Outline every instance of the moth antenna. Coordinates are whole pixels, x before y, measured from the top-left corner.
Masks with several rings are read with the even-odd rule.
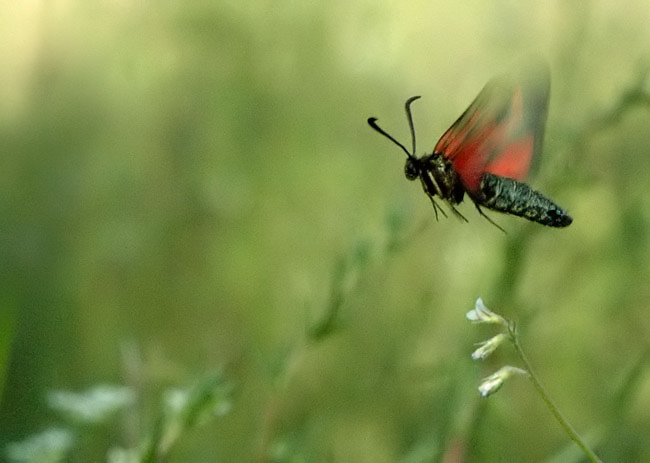
[[[415,156],[416,154],[416,138],[413,119],[411,109],[410,107],[413,102],[422,96],[414,96],[407,99],[405,104],[405,108],[407,115],[407,117],[411,134],[412,144],[412,155]]]
[[[414,156],[406,149],[406,147],[385,131],[376,123],[377,118],[371,117],[367,121],[370,126],[376,131],[384,136],[390,140],[402,149],[410,159]]]

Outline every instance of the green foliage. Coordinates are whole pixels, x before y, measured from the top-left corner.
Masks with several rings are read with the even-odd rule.
[[[524,4],[515,2],[272,2],[73,2],[58,5],[8,1],[0,7],[0,259],[3,277],[0,281],[0,447],[22,441],[17,451],[50,447],[69,461],[129,460],[206,461],[576,461],[564,435],[523,381],[513,382],[484,400],[475,391],[482,374],[468,357],[477,335],[462,318],[479,294],[519,325],[531,362],[557,404],[604,461],[649,461],[648,323],[650,232],[650,158],[647,2],[635,1],[616,9],[607,1]],[[550,230],[512,217],[490,214],[508,232],[506,236],[463,203],[459,207],[469,224],[450,218],[435,222],[429,200],[403,176],[404,156],[368,128],[366,118],[377,115],[398,139],[408,139],[402,101],[416,93],[423,97],[414,115],[420,149],[429,150],[490,77],[511,67],[514,59],[534,51],[546,55],[552,72],[549,120],[540,172],[529,183],[565,206],[575,221],[567,230]],[[182,394],[164,392],[214,369],[223,364],[223,376],[210,376]],[[124,384],[108,402],[91,385]],[[503,365],[501,349],[485,360],[490,372]],[[45,392],[86,390],[82,396],[58,392],[42,407]]]
[[[6,456],[10,462],[30,462],[39,463],[68,461],[74,453],[81,454],[80,446],[87,442],[93,428],[101,425],[110,426],[114,416],[119,413],[127,413],[128,409],[137,405],[135,391],[125,387],[100,385],[81,393],[66,391],[52,391],[48,397],[48,405],[60,415],[63,421],[70,424],[65,427],[58,425],[18,442],[7,444],[5,451]],[[152,433],[133,448],[127,449],[114,445],[108,450],[107,461],[114,463],[142,463],[160,461],[166,459],[179,439],[197,427],[208,423],[216,417],[223,416],[229,412],[232,404],[233,385],[225,381],[221,374],[216,373],[185,389],[170,389],[165,392],[158,419],[151,427]]]

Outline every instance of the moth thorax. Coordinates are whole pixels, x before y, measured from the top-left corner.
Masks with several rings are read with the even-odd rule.
[[[416,164],[416,159],[409,157],[406,161],[404,171],[406,178],[410,180],[414,180],[419,177],[419,170]]]

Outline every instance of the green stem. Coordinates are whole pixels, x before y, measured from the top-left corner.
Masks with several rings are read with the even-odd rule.
[[[537,376],[534,372],[520,344],[516,328],[513,323],[509,328],[509,334],[514,346],[528,373],[529,378],[539,393],[551,412],[569,436],[581,449],[591,462],[598,463],[602,463],[599,457],[589,447],[579,435],[573,427],[561,413],[550,396],[540,382]]]

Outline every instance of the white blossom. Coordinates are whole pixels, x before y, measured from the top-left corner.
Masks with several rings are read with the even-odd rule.
[[[521,375],[528,376],[528,372],[519,368],[511,366],[504,366],[496,372],[482,380],[478,388],[479,392],[482,397],[486,397],[498,391],[506,380],[511,376],[516,374]]]
[[[472,353],[472,360],[483,360],[489,356],[493,352],[508,338],[504,333],[501,333],[496,335],[484,342],[480,343],[479,347]]]
[[[479,297],[476,301],[474,309],[466,313],[466,318],[472,322],[477,323],[500,324],[507,327],[508,323],[506,319],[499,315],[489,310],[485,305],[482,299]]]

